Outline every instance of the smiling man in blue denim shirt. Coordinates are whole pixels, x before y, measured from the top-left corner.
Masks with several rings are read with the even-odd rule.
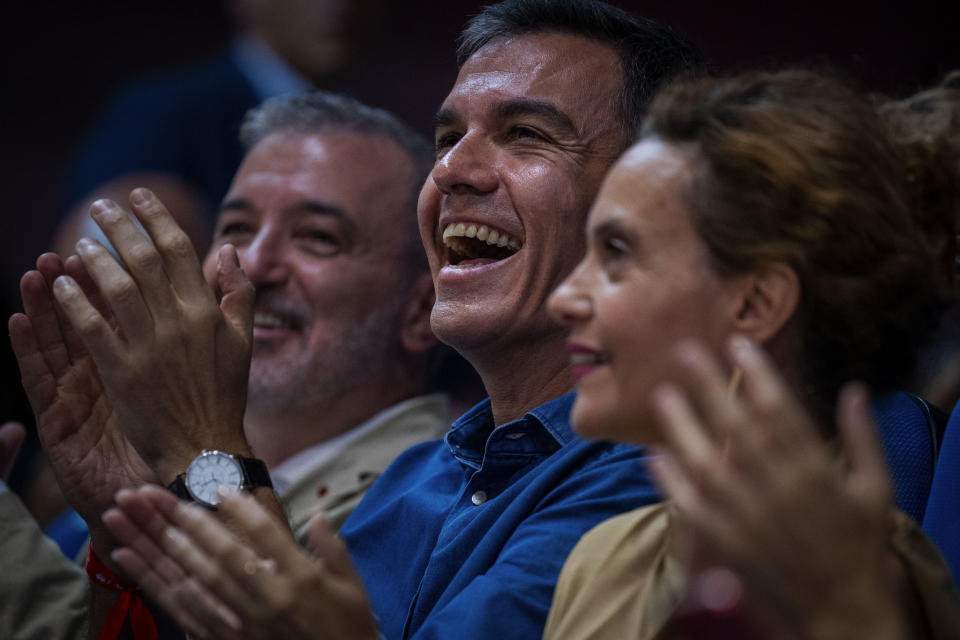
[[[405,452],[380,479],[341,530],[386,638],[537,638],[541,634],[559,570],[580,536],[602,520],[657,499],[635,448],[580,440],[572,431],[569,419],[571,378],[591,367],[565,351],[565,333],[547,317],[545,299],[582,257],[586,213],[608,167],[631,140],[653,91],[678,73],[700,71],[700,55],[666,29],[597,3],[513,1],[490,7],[471,21],[460,43],[460,75],[436,116],[437,163],[421,192],[418,215],[437,295],[431,321],[437,336],[465,356],[481,375],[490,398],[457,420],[442,442],[425,443]]]

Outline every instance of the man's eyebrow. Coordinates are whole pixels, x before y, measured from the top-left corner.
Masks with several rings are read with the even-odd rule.
[[[579,130],[567,114],[548,101],[522,98],[516,98],[499,103],[496,107],[496,116],[501,119],[507,119],[519,116],[534,116],[546,120],[560,133],[575,137],[579,137]],[[451,108],[441,107],[434,117],[434,129],[456,124],[460,119],[459,115]]]
[[[436,129],[451,125],[460,119],[453,110],[445,107],[441,107],[433,118],[434,129]]]
[[[296,203],[293,208],[306,213],[335,218],[348,231],[353,231],[355,227],[355,222],[342,207],[322,200],[306,199]],[[241,196],[225,200],[220,207],[220,213],[228,211],[255,211],[255,205],[247,198]]]
[[[553,104],[546,101],[531,99],[519,98],[502,102],[496,107],[497,115],[502,119],[507,119],[519,116],[534,116],[546,120],[560,133],[575,137],[579,137],[579,131],[569,116]]]
[[[242,211],[252,210],[254,208],[252,203],[249,199],[242,197],[234,197],[224,200],[221,204],[219,210],[221,212],[237,210]]]

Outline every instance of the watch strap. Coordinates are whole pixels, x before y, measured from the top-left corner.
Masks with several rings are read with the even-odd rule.
[[[239,463],[244,475],[244,488],[249,489],[264,487],[273,488],[273,484],[269,472],[265,463],[261,459],[235,456]]]
[[[185,481],[185,473],[181,473],[167,486],[167,490],[174,494],[178,499],[189,501],[194,501],[188,490]]]

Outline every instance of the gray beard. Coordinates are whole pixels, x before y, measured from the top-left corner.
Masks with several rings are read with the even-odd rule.
[[[338,340],[331,340],[308,352],[303,350],[287,360],[272,354],[258,359],[256,350],[252,360],[247,401],[247,410],[259,416],[282,416],[293,412],[320,411],[360,389],[382,384],[399,355],[398,331],[400,301],[387,301],[384,305],[358,323],[345,327]]]

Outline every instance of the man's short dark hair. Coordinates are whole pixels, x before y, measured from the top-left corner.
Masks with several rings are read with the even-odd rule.
[[[480,13],[470,20],[460,37],[457,55],[458,66],[462,66],[474,53],[493,40],[534,33],[555,32],[578,35],[612,47],[620,56],[624,89],[619,99],[619,115],[626,134],[624,145],[630,144],[638,132],[653,97],[661,88],[677,77],[703,75],[708,70],[705,58],[695,46],[668,27],[651,19],[634,16],[616,7],[593,0],[506,0],[483,8]]]

